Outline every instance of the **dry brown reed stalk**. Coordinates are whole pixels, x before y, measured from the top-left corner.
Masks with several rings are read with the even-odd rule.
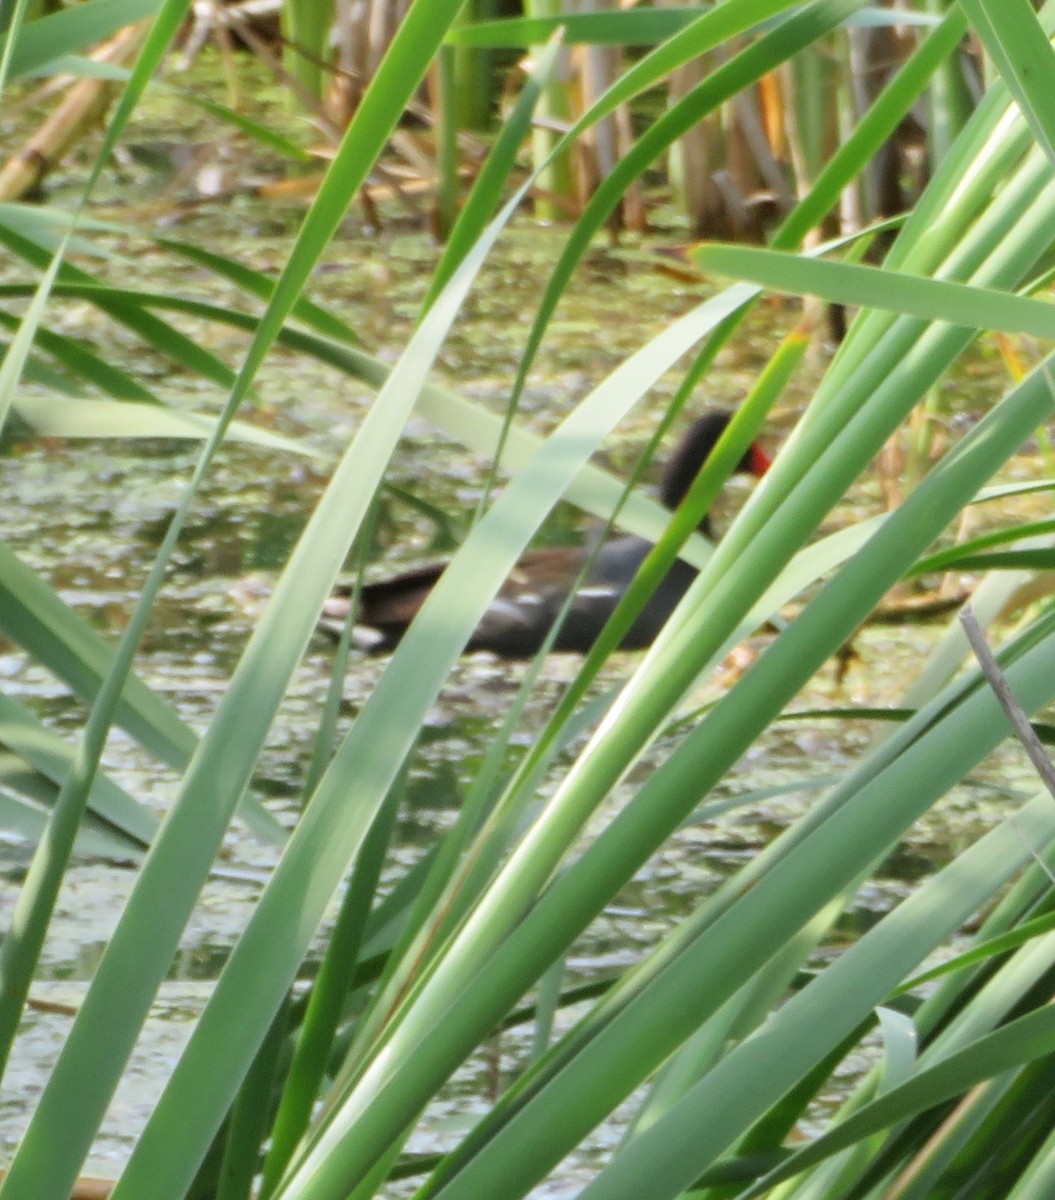
[[[14,201],[31,193],[58,164],[66,153],[86,135],[100,124],[118,88],[112,80],[82,78],[73,83],[66,97],[18,152],[9,158],[0,169],[0,201]],[[97,63],[124,64],[135,59],[151,22],[145,21],[125,27],[89,56]]]

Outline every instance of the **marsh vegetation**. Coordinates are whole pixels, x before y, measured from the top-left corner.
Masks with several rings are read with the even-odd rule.
[[[517,1197],[1023,1197],[1048,1191],[1052,1078],[1051,798],[1032,774],[962,636],[955,609],[968,590],[1018,703],[1039,722],[1055,690],[1051,607],[1049,288],[1055,131],[1043,79],[1053,68],[1051,15],[1023,1],[874,9],[846,0],[518,16],[512,25],[435,0],[375,19],[368,67],[352,66],[346,5],[310,29],[291,3],[276,34],[188,26],[186,5],[87,2],[47,15],[11,13],[3,121],[13,190],[46,157],[33,188],[0,207],[4,514],[0,522],[0,819],[11,836],[0,974],[0,1045],[12,1132],[1,1200],[67,1195],[84,1172],[117,1178],[113,1197]],[[585,516],[650,538],[656,548],[591,654],[510,665],[461,651],[524,548],[582,539]],[[315,632],[330,589],[440,552],[454,555],[430,601],[391,656],[368,658]],[[726,442],[673,518],[639,486],[692,412],[736,406]],[[647,652],[612,651],[677,555],[700,568],[690,592]],[[63,101],[40,78],[113,75],[107,121],[46,144]],[[731,467],[758,436],[778,455],[760,485],[730,494],[716,549],[693,532]],[[678,167],[700,122],[713,151],[695,177],[723,206],[694,208]],[[876,29],[893,45],[878,92],[855,75]],[[567,57],[600,85],[555,117]],[[870,167],[912,126],[913,144],[888,192]],[[495,49],[472,112],[465,99],[469,47]],[[618,133],[609,160],[578,150],[609,117]],[[949,609],[925,623],[888,621],[922,597]],[[123,1131],[106,1121],[113,1095],[137,1111]],[[176,68],[201,32],[212,40],[186,75]],[[78,57],[105,44],[124,67]],[[835,343],[826,305],[849,317]],[[526,75],[507,50],[534,46]]]

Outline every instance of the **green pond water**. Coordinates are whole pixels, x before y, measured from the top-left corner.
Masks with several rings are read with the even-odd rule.
[[[246,580],[273,581],[325,483],[327,468],[357,428],[371,396],[335,371],[278,350],[259,377],[254,421],[302,441],[323,455],[322,461],[234,445],[223,451],[203,490],[138,661],[138,671],[199,732],[206,727],[252,627],[252,615],[232,592]],[[197,453],[193,443],[46,440],[16,437],[0,458],[0,535],[106,637],[119,634]],[[723,783],[724,798],[755,797],[714,821],[688,825],[661,851],[588,933],[569,961],[569,976],[581,979],[636,960],[682,915],[799,814],[813,793],[780,790],[805,775],[838,776],[851,766],[875,736],[868,722],[807,720],[776,726]],[[539,432],[550,429],[605,374],[714,287],[674,280],[657,269],[648,244],[630,240],[592,251],[559,313],[525,393],[520,419]],[[256,898],[256,884],[217,878],[208,885],[89,1167],[98,1174],[115,1175]],[[480,655],[463,659],[431,714],[429,735],[415,763],[389,877],[396,878],[449,823],[524,670]],[[503,240],[438,363],[435,379],[502,411],[532,313],[564,234],[522,223]],[[390,361],[404,345],[438,253],[428,239],[398,219],[376,231],[351,217],[316,274],[310,295],[349,321],[370,351]],[[1032,791],[1031,774],[1014,748],[1006,745],[974,780],[952,794],[857,897],[840,926],[839,938],[856,936],[929,871],[990,826],[1008,795]],[[451,530],[440,529],[412,506],[393,499],[381,524],[380,562],[387,568],[433,555],[471,512],[481,485],[483,464],[416,418],[392,463],[391,482],[453,515]],[[37,1000],[77,1006],[135,876],[122,864],[84,860],[71,871],[45,952]],[[179,207],[176,195],[165,210],[164,234],[215,247],[259,270],[279,270],[300,211],[244,197]],[[895,704],[941,629],[941,625],[875,626],[862,631],[845,681],[827,667],[802,699],[802,707]],[[299,669],[258,771],[257,786],[281,819],[291,824],[329,676],[332,646],[320,635]],[[90,342],[176,404],[214,412],[223,397],[150,354],[83,303],[56,303],[50,325]],[[131,233],[105,239],[111,257],[89,264],[102,275],[239,307],[244,302],[233,288]],[[0,1159],[13,1146],[69,1024],[66,1012],[31,1010],[0,1103]],[[700,402],[731,407],[741,397],[798,312],[791,304],[762,305],[711,374]],[[433,1149],[486,1103],[487,1079],[514,1066],[524,1045],[513,1032],[456,1077],[414,1149]],[[0,640],[0,684],[60,732],[75,735],[85,711],[51,675]],[[116,733],[104,761],[115,780],[160,814],[173,798],[178,779]],[[998,367],[984,351],[956,378],[952,428],[969,423],[1001,386]],[[604,460],[617,471],[627,470],[675,379],[621,427]],[[529,742],[576,664],[553,655],[517,739]],[[769,432],[773,448],[804,404],[827,356],[819,346]],[[355,655],[345,683],[345,728],[383,668],[384,661]],[[238,333],[183,320],[180,327],[235,365],[246,342]],[[228,864],[264,873],[276,854],[234,830],[227,846]],[[11,906],[24,869],[24,847],[0,844],[0,903]],[[868,477],[832,521],[835,526],[880,509],[880,488]],[[619,1133],[618,1121],[603,1130],[546,1195],[559,1195]],[[584,519],[570,508],[557,513],[545,536],[558,543],[580,537]],[[147,115],[130,140],[154,147],[172,135],[160,117]],[[664,757],[673,741],[661,738],[627,783],[631,787]],[[134,173],[137,194],[149,193],[152,176],[139,157],[120,169]],[[247,150],[230,171],[243,177],[265,169]],[[123,180],[115,171],[102,199],[116,205]],[[618,679],[635,660],[617,655],[609,674]],[[745,493],[733,486],[722,523]],[[1012,473],[1036,469],[1026,456]]]

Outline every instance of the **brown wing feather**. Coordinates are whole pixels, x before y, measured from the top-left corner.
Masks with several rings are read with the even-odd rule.
[[[412,620],[442,574],[446,564],[437,563],[410,570],[388,579],[366,585],[362,591],[358,620],[363,625],[380,628],[404,627]]]

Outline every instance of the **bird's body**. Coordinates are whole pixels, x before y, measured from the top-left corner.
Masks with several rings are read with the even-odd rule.
[[[622,534],[590,547],[533,549],[522,556],[485,613],[465,649],[488,650],[506,659],[527,659],[539,652],[573,588],[576,592],[553,642],[552,650],[584,653],[590,649],[653,546],[644,538]],[[371,652],[386,652],[394,648],[444,570],[445,562],[410,570],[362,588],[356,624],[368,632]],[[661,490],[661,500],[670,510],[678,507],[730,419],[728,413],[711,413],[696,421],[667,465]],[[695,578],[697,569],[679,559],[673,564],[653,592],[619,646],[625,650],[649,646]],[[736,469],[761,476],[769,462],[760,448],[752,445]],[[325,612],[330,621],[342,619],[347,613],[348,597],[334,596]],[[710,533],[706,515],[699,528]],[[575,586],[592,554],[584,579]]]

